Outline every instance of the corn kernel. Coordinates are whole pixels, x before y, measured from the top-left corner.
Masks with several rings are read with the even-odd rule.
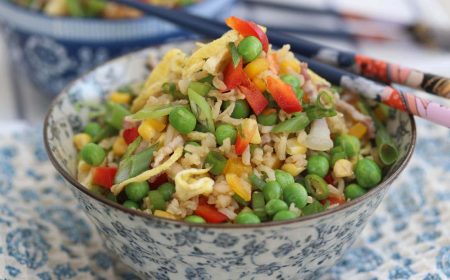
[[[352,162],[346,159],[341,159],[335,162],[333,169],[333,173],[336,178],[340,178],[349,177],[353,175],[353,167]]]
[[[159,210],[155,210],[153,215],[157,217],[165,218],[167,219],[178,220],[178,218],[174,215],[165,211]]]
[[[122,138],[121,136],[117,138],[113,145],[113,151],[116,156],[120,156],[124,155],[126,151],[128,146],[125,141],[123,137]]]
[[[252,80],[256,87],[262,92],[264,92],[266,89],[266,84],[264,80],[260,78],[255,78]]]
[[[269,69],[269,65],[268,61],[264,58],[259,58],[257,59],[256,59],[247,65],[244,69],[244,70],[249,78],[252,79],[262,72],[267,70]]]
[[[307,148],[298,143],[297,139],[295,138],[290,138],[292,139],[288,139],[287,143],[286,152],[290,155],[305,154],[307,150]]]
[[[297,167],[295,164],[291,163],[285,163],[281,168],[282,170],[287,172],[293,176],[296,176],[300,174],[304,169],[305,168]]]
[[[286,59],[288,60],[284,60],[280,65],[280,74],[286,74],[290,72],[291,71],[293,71],[300,74],[301,68],[299,61],[295,59]]]
[[[165,129],[167,123],[163,122],[165,120],[157,119],[148,119],[144,121],[146,123],[155,129],[156,131],[161,132]]]
[[[76,134],[73,138],[73,141],[75,145],[78,150],[81,150],[84,146],[92,141],[92,137],[88,134],[84,133],[78,133],[80,134]]]
[[[151,126],[145,122],[144,122],[139,126],[138,130],[139,134],[142,138],[148,142],[152,142],[151,141],[156,135],[157,131]]]
[[[365,135],[367,131],[367,127],[363,124],[359,122],[357,123],[349,129],[348,133],[360,139]]]
[[[129,94],[117,92],[113,92],[110,96],[110,100],[115,103],[122,104],[129,104],[131,100],[131,96]]]

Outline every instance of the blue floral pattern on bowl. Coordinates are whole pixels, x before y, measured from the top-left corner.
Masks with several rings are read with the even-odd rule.
[[[8,1],[0,1],[0,22],[3,22],[9,49],[16,52],[29,77],[39,92],[55,97],[69,82],[88,70],[110,59],[128,52],[150,46],[170,41],[192,38],[192,34],[182,30],[171,24],[154,17],[147,17],[135,20],[116,20],[118,21],[95,19],[54,18],[18,7]],[[195,14],[210,17],[222,18],[227,14],[223,11],[229,11],[235,0],[205,0],[186,9]]]
[[[107,248],[118,256],[137,273],[147,279],[215,279],[219,274],[229,279],[298,279],[313,278],[316,272],[333,266],[354,242],[381,201],[391,183],[405,167],[411,155],[415,142],[415,126],[413,118],[401,112],[392,112],[388,122],[388,128],[399,147],[400,159],[389,171],[383,183],[362,197],[330,211],[292,221],[262,224],[253,226],[223,225],[206,225],[192,226],[178,222],[149,216],[137,211],[130,210],[89,192],[75,181],[76,163],[77,154],[72,144],[72,137],[88,119],[89,107],[78,111],[76,105],[79,101],[100,102],[109,91],[123,84],[143,79],[149,74],[145,64],[148,55],[159,57],[172,46],[166,45],[161,47],[148,49],[119,58],[96,69],[73,83],[56,99],[47,117],[44,130],[46,147],[51,161],[62,175],[89,218],[93,221],[104,240]],[[193,43],[177,44],[177,48],[192,49]]]

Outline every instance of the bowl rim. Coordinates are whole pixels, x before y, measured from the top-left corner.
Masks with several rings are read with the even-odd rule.
[[[81,18],[66,16],[51,16],[39,11],[27,8],[11,2],[9,1],[0,1],[0,5],[5,5],[11,8],[15,9],[28,16],[36,17],[36,16],[52,22],[57,21],[63,21],[67,22],[76,23],[81,22],[89,24],[103,23],[112,24],[130,24],[142,22],[151,19],[159,18],[158,17],[146,15],[136,18],[115,19],[91,18]],[[193,9],[200,9],[209,2],[212,2],[216,0],[201,0],[201,2],[196,3],[180,9],[181,10],[190,12]],[[236,0],[231,0],[230,2],[234,2]]]
[[[74,85],[81,82],[87,77],[101,68],[119,61],[128,56],[132,56],[165,46],[172,45],[174,43],[165,43],[148,47],[123,55],[107,61],[95,67],[82,75],[64,87],[64,88],[54,99],[51,103],[48,111],[44,120],[43,135],[45,148],[50,160],[54,167],[65,179],[73,187],[107,206],[126,213],[127,214],[141,217],[145,219],[165,222],[179,226],[214,229],[253,229],[268,228],[294,224],[298,224],[320,218],[325,217],[344,210],[355,205],[359,204],[389,187],[394,180],[398,177],[408,164],[416,147],[417,131],[414,115],[408,114],[411,125],[411,136],[409,145],[404,160],[394,172],[379,184],[368,191],[367,193],[360,197],[328,210],[319,213],[285,221],[274,221],[264,222],[257,224],[244,225],[227,223],[217,224],[206,223],[202,224],[191,223],[187,223],[183,221],[167,219],[147,214],[142,211],[127,208],[100,195],[94,193],[89,190],[80,183],[62,167],[50,149],[48,134],[49,122],[50,117],[58,101],[64,97]],[[191,40],[185,40],[177,43],[196,42]]]

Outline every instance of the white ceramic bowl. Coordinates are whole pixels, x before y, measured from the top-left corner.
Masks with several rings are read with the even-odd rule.
[[[170,46],[166,46],[156,48],[151,48],[121,57],[99,67],[76,81],[68,87],[56,98],[46,118],[44,130],[46,147],[51,161],[64,178],[85,211],[100,232],[108,249],[146,279],[299,279],[314,278],[315,274],[332,266],[354,242],[381,201],[389,186],[407,165],[414,148],[416,136],[415,123],[411,116],[398,111],[389,118],[388,127],[394,140],[399,147],[400,159],[389,171],[380,185],[371,190],[364,196],[328,211],[290,221],[264,223],[257,225],[208,224],[196,225],[154,217],[129,209],[90,192],[75,180],[77,153],[72,143],[72,136],[79,131],[88,120],[89,109],[76,110],[75,106],[79,101],[102,102],[108,92],[123,84],[144,79],[149,74],[144,62],[150,53],[160,57]],[[192,48],[192,42],[176,46],[187,49]]]

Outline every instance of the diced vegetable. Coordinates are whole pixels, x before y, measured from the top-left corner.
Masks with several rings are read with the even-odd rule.
[[[291,86],[287,84],[278,78],[270,75],[267,79],[267,88],[270,93],[281,109],[288,113],[293,113],[302,111],[302,107],[293,90]]]
[[[269,43],[267,36],[263,30],[256,24],[253,22],[243,20],[233,16],[227,19],[226,22],[229,27],[239,32],[242,36],[246,37],[249,36],[253,36],[257,37],[260,41],[262,45],[262,49],[266,52],[268,51]]]
[[[111,188],[114,182],[114,179],[117,172],[117,168],[113,167],[97,167],[94,169],[93,176],[93,184],[109,189]]]

